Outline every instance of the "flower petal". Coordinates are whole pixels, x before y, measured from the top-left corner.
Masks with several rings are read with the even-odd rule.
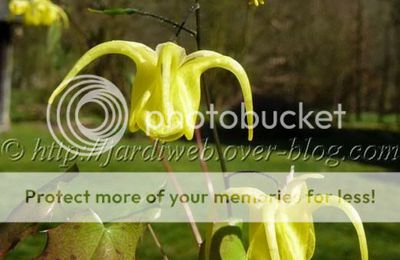
[[[11,14],[16,15],[21,15],[25,13],[28,10],[29,6],[29,2],[25,0],[14,0],[9,3],[9,7]]]
[[[306,182],[307,179],[320,179],[324,178],[324,176],[320,174],[304,174],[297,177],[294,177],[287,185],[282,191],[282,195],[287,194],[291,195],[290,196],[290,203],[285,203],[286,205],[291,204],[296,204],[300,201],[306,196],[307,196],[308,190]]]
[[[362,221],[358,213],[353,206],[342,198],[335,196],[331,195],[322,203],[313,203],[311,208],[313,211],[317,210],[323,206],[334,207],[339,209],[343,211],[349,218],[352,222],[356,230],[359,241],[361,256],[362,260],[368,260],[368,249],[366,237]],[[316,200],[311,199],[312,202]]]
[[[274,198],[267,195],[261,191],[257,189],[253,188],[232,188],[227,191],[228,194],[248,195],[252,197],[251,198],[256,200],[263,197],[263,202],[249,204],[251,214],[255,214],[261,209],[263,224],[261,224],[259,229],[263,230],[264,232],[258,230],[254,233],[254,229],[258,228],[255,226],[252,227],[252,232],[249,237],[250,245],[249,251],[247,255],[247,259],[265,259],[278,260],[280,259],[277,239],[275,227],[275,215],[278,209],[278,201]],[[266,256],[262,258],[259,258],[261,253],[261,255]],[[264,233],[265,239],[263,237],[262,233]],[[266,198],[268,202],[264,202]],[[264,258],[268,256],[270,258]],[[257,225],[257,223],[253,224]]]
[[[260,259],[267,260],[271,260],[271,257],[267,249],[268,247],[268,243],[267,241],[263,224],[259,224],[257,230],[254,234],[250,236],[251,238],[247,254],[247,260],[256,260]]]
[[[242,91],[247,112],[247,121],[249,133],[248,135],[248,139],[251,140],[253,139],[253,108],[252,93],[250,83],[247,75],[245,71],[241,65],[236,61],[230,57],[219,54],[215,52],[209,51],[198,51],[188,56],[185,63],[182,67],[182,70],[186,70],[186,74],[194,73],[200,77],[202,73],[203,73],[209,69],[216,68],[222,68],[227,70],[233,73],[237,78],[240,84]]]
[[[314,253],[315,247],[315,237],[314,224],[311,222],[302,223],[292,222],[276,222],[276,229],[279,247],[279,254],[282,259],[289,260],[306,260],[311,259]]]
[[[50,104],[54,102],[55,98],[67,87],[69,83],[78,73],[92,62],[98,58],[105,55],[110,54],[121,54],[130,57],[136,64],[138,72],[154,65],[156,61],[156,56],[155,52],[146,46],[142,44],[133,42],[123,41],[111,41],[96,46],[94,47],[86,53],[81,58],[74,66],[50,97],[49,102]]]

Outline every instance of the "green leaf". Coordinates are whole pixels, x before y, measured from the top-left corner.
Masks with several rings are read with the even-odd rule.
[[[19,220],[19,221],[30,214],[35,214],[40,217],[44,219],[53,213],[55,208],[51,205],[46,205],[42,207],[34,207],[27,205],[22,201],[21,204],[12,211],[8,217],[8,221],[11,223],[4,223],[0,224],[0,259],[5,256],[6,256],[8,252],[14,248],[19,242],[36,233],[40,230],[40,224],[36,223],[12,223],[18,221],[12,221],[15,220]],[[47,192],[55,190],[60,183],[67,183],[73,179],[78,175],[79,169],[76,164],[67,170],[65,174],[59,176],[43,186],[38,191],[47,191]]]
[[[200,253],[199,259],[226,260],[242,260],[246,259],[246,251],[243,244],[242,239],[242,225],[237,223],[233,224],[215,223],[213,229],[213,234],[210,246],[205,246],[207,245],[207,241],[202,245],[204,245]]]
[[[44,249],[46,245],[47,239],[47,235],[43,232],[40,232],[33,234],[21,241],[9,252],[7,254],[5,258],[0,258],[3,260],[13,260],[17,259],[22,260],[28,260],[35,259],[39,256],[40,256]]]
[[[93,223],[69,223],[63,224],[54,229],[48,231],[48,243],[47,247],[42,255],[39,259],[109,259],[135,259],[135,255],[137,244],[145,229],[145,225],[140,223],[117,223],[103,224],[94,213],[91,212],[92,216],[87,216],[92,219]]]
[[[11,249],[13,249],[18,243],[31,235],[36,233],[39,228],[39,224],[29,223],[4,223],[0,225],[0,259],[3,259]]]
[[[47,220],[55,214],[56,214],[60,207],[56,202],[50,204],[36,205],[30,205],[25,203],[23,200],[19,205],[19,206],[12,210],[7,219],[7,222],[13,223],[16,222],[26,222],[28,216],[35,215],[37,219],[41,219],[42,222]],[[69,169],[63,174],[58,176],[38,189],[39,192],[44,192],[48,193],[56,191],[61,183],[68,183],[78,176],[77,168],[78,167],[74,166]]]

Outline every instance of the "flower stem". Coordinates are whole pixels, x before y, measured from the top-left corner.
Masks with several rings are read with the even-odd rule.
[[[214,187],[211,178],[210,178],[208,166],[205,160],[204,159],[204,146],[202,140],[201,132],[200,129],[196,129],[195,131],[195,135],[197,146],[199,150],[199,155],[200,155],[199,159],[200,161],[200,165],[206,179],[207,184],[207,188],[210,196],[213,197],[214,195]]]
[[[169,260],[162,245],[155,232],[151,225],[152,224],[147,224],[147,227],[157,247],[158,247],[163,258],[163,260]]]
[[[181,22],[180,26],[177,31],[175,36],[178,37],[179,37],[180,34],[183,29],[184,29],[187,22],[190,16],[201,7],[197,4],[193,6],[192,6],[186,16],[182,23]],[[192,36],[196,37],[197,33],[196,31],[193,31],[195,34]]]
[[[152,18],[164,23],[171,25],[175,28],[180,28],[178,29],[188,33],[194,37],[196,37],[196,32],[183,26],[177,22],[165,17],[148,12],[133,8],[122,8],[110,9],[100,10],[88,8],[90,12],[107,14],[108,15],[128,15],[135,14],[143,16]]]
[[[204,146],[202,141],[202,137],[200,129],[195,129],[195,137],[198,149],[199,149],[199,156],[200,164],[202,171],[206,173],[209,172],[208,166],[205,160],[204,159]]]
[[[227,172],[227,168],[224,156],[217,126],[213,126],[212,129],[215,143],[217,150],[219,161],[220,167],[223,174],[224,187],[227,189],[229,188],[229,177],[226,172]],[[201,50],[202,47],[201,42],[201,9],[200,0],[195,0],[195,4],[197,8],[195,13],[196,15],[196,40],[197,50]],[[202,77],[202,85],[204,90],[204,94],[208,110],[211,110],[211,95],[208,86]],[[231,205],[227,204],[228,215],[231,216],[232,214]],[[214,191],[213,186],[209,184],[209,190]],[[209,183],[209,176],[206,173],[207,182]]]
[[[154,144],[157,152],[162,160],[162,163],[170,178],[174,187],[178,194],[178,195],[182,195],[183,193],[182,189],[177,179],[169,162],[165,157],[163,151],[160,150],[159,145],[159,141],[154,141]],[[188,219],[194,236],[198,247],[200,248],[203,242],[200,232],[197,226],[192,212],[190,208],[187,203],[183,203],[182,205],[183,205],[186,215]]]
[[[212,127],[215,144],[217,149],[221,171],[223,172],[227,172],[227,169],[225,159],[223,155],[221,141],[220,143],[219,133],[217,127]],[[202,47],[201,42],[201,13],[200,0],[195,0],[195,4],[199,6],[196,10],[196,42],[197,48],[199,51]],[[210,111],[211,109],[211,98],[210,91],[207,85],[204,81],[204,79],[202,79],[203,83],[202,85],[204,90],[204,94],[207,106]]]
[[[215,143],[217,150],[220,165],[222,173],[223,172],[227,172],[227,169],[225,159],[222,151],[222,147],[217,127],[213,127],[213,134]],[[199,6],[196,10],[196,42],[197,48],[199,51],[202,47],[201,42],[201,13],[200,0],[195,0],[195,4]],[[207,106],[210,111],[211,107],[211,96],[210,91],[207,85],[204,81],[204,79],[201,80],[203,80],[203,84],[202,84],[204,91],[204,95],[206,100]]]

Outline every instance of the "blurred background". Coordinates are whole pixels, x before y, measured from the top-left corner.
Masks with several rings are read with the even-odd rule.
[[[400,0],[304,0],[267,0],[264,6],[257,8],[248,5],[246,0],[202,1],[202,49],[210,49],[231,56],[241,63],[249,75],[252,84],[256,111],[282,111],[296,107],[298,102],[303,102],[308,110],[334,110],[340,102],[347,113],[344,129],[314,130],[256,129],[256,137],[251,146],[278,144],[280,150],[290,150],[291,138],[313,138],[312,146],[344,145],[344,149],[334,156],[340,158],[356,145],[400,145]],[[59,31],[50,28],[24,26],[16,21],[7,23],[7,0],[0,0],[0,143],[10,138],[16,138],[25,145],[27,155],[34,150],[37,137],[49,145],[52,140],[45,125],[47,100],[52,92],[77,60],[91,47],[109,40],[127,40],[141,42],[153,48],[161,42],[176,41],[186,48],[188,53],[196,50],[195,38],[185,33],[176,38],[176,29],[147,17],[136,15],[110,16],[88,12],[88,8],[133,7],[167,17],[180,23],[186,18],[193,3],[187,0],[149,1],[121,0],[107,0],[54,1],[65,9],[70,19],[70,29]],[[379,160],[364,158],[349,161],[344,159],[336,166],[327,165],[324,160],[294,161],[290,158],[275,156],[268,160],[260,161],[234,159],[228,163],[228,170],[289,171],[290,165],[295,164],[297,171],[400,171],[400,160]],[[317,224],[317,244],[316,259],[359,259],[359,252],[355,231],[350,224]],[[399,224],[365,224],[372,259],[400,259]],[[83,73],[103,76],[119,86],[128,99],[135,67],[130,60],[120,56],[107,56],[89,66]],[[218,110],[237,109],[243,98],[235,78],[227,72],[216,70],[207,72],[206,79],[211,91],[212,99]],[[181,237],[191,237],[188,225],[158,224],[156,228],[171,259],[195,259],[196,252],[193,241]],[[26,157],[16,162],[0,156],[0,171],[63,171],[58,161],[41,161]],[[100,167],[94,162],[78,163],[82,171],[163,171],[161,163],[136,160],[128,163],[111,162],[107,167]],[[44,243],[43,237],[37,235],[16,249],[10,259],[31,259]],[[223,145],[250,145],[246,140],[246,132],[240,129],[222,133]],[[149,236],[145,236],[139,250],[139,259],[161,259]],[[171,162],[175,171],[200,171],[199,163],[184,158],[178,162]],[[147,145],[149,141],[140,136],[127,136],[122,143]],[[218,162],[214,160],[208,163],[211,171],[219,171]],[[190,28],[196,28],[193,14],[185,25]],[[213,138],[209,130],[203,129],[203,136]],[[188,142],[181,141],[173,145],[189,146]]]
[[[400,90],[396,83],[400,77],[400,41],[399,30],[400,4],[395,0],[313,1],[269,0],[261,9],[248,6],[246,1],[204,1],[202,23],[202,48],[215,50],[233,57],[243,64],[250,76],[256,95],[275,96],[287,102],[303,101],[311,108],[330,108],[340,102],[359,120],[374,117],[377,121],[394,123],[398,119]],[[112,17],[88,12],[87,8],[133,7],[166,16],[180,23],[187,15],[192,1],[175,0],[167,1],[103,1],[83,0],[78,2],[58,1],[70,15],[71,28],[64,31],[59,45],[53,47],[51,56],[48,51],[47,29],[13,25],[14,62],[17,68],[13,72],[13,120],[21,121],[43,119],[45,102],[48,96],[80,56],[91,47],[108,40],[119,39],[138,41],[153,47],[160,43],[175,39],[175,30],[146,17],[136,16],[118,16]],[[108,58],[93,67],[94,71],[107,77],[117,85],[129,90],[129,82],[134,69],[130,61],[120,57]],[[241,98],[239,91],[232,91],[233,78],[222,73],[213,82],[213,89],[216,105],[229,106]],[[190,52],[195,49],[195,41],[183,32],[177,41]],[[31,101],[32,105],[27,112],[21,107]],[[194,19],[189,19],[187,27],[194,28]]]

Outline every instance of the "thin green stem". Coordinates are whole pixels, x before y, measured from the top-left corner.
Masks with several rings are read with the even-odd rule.
[[[195,5],[191,7],[184,20],[181,24],[177,31],[175,36],[178,38],[182,30],[184,29],[187,22],[189,18],[196,10],[200,8],[200,6],[199,5]],[[195,32],[196,35],[194,35],[196,38],[197,33],[198,32]]]
[[[200,50],[201,48],[201,11],[200,0],[195,0],[195,4],[199,7],[196,10],[195,15],[196,13],[196,37],[197,49]]]
[[[229,189],[229,177],[226,172],[227,172],[227,168],[224,156],[217,126],[212,127],[214,141],[216,146],[219,159],[220,166],[223,176],[224,185],[225,189]],[[201,9],[200,0],[195,0],[195,5],[197,6],[196,13],[196,40],[197,50],[201,50],[202,47],[201,42]],[[208,110],[211,110],[211,96],[210,91],[206,83],[204,78],[201,78],[202,82],[203,90]],[[232,214],[232,209],[230,204],[227,205],[228,215],[231,216]],[[206,177],[210,177],[207,174]],[[212,190],[213,192],[213,187]]]
[[[227,168],[225,160],[222,149],[222,147],[217,127],[214,126],[212,129],[215,143],[217,150],[220,165],[222,173],[223,172],[227,172]],[[196,10],[196,42],[197,48],[199,51],[202,47],[201,42],[201,13],[200,0],[195,0],[195,4],[199,7]],[[205,98],[208,109],[211,110],[211,96],[210,91],[204,79],[202,79],[202,84]],[[224,174],[224,179],[226,179],[226,177]]]
[[[243,41],[242,52],[241,50],[239,57],[242,61],[245,55],[248,51],[249,46],[251,41],[252,32],[251,28],[253,28],[254,19],[255,15],[255,9],[250,6],[252,5],[247,5],[246,9],[245,20],[243,27]]]
[[[162,245],[153,228],[151,224],[147,224],[147,227],[156,245],[160,251],[161,256],[162,254],[163,260],[169,260],[167,255]]]
[[[183,194],[182,188],[181,187],[177,179],[169,162],[165,157],[159,146],[159,141],[155,140],[154,143],[157,152],[160,156],[162,160],[162,163],[170,178],[175,189],[179,195]],[[186,215],[188,219],[195,239],[198,247],[200,248],[203,242],[201,235],[196,223],[192,212],[188,204],[187,203],[183,203],[182,205],[185,211]]]
[[[207,163],[206,162],[204,158],[204,146],[202,141],[202,137],[200,129],[195,129],[195,137],[198,149],[199,149],[199,153],[200,157],[199,156],[200,164],[201,168],[204,173],[208,173],[209,172]]]
[[[205,176],[209,193],[210,196],[214,196],[214,189],[209,173],[209,171],[207,163],[204,159],[204,145],[202,141],[202,137],[201,130],[199,129],[195,129],[195,137],[198,149],[199,149],[199,153],[200,157],[199,158],[200,162],[200,166]],[[183,22],[182,22],[181,26],[183,27],[187,22],[190,16],[200,8],[200,4],[196,4],[192,6]],[[176,34],[177,39],[178,38],[182,30],[180,27]],[[196,34],[197,36],[197,31]]]
[[[196,37],[196,31],[189,29],[174,21],[168,18],[148,12],[133,8],[122,8],[110,9],[102,10],[92,9],[88,8],[90,12],[99,13],[110,15],[130,15],[134,14],[152,18],[157,20],[163,23],[165,23],[173,26],[173,28],[178,28],[183,31],[187,33],[188,33],[194,37]]]

